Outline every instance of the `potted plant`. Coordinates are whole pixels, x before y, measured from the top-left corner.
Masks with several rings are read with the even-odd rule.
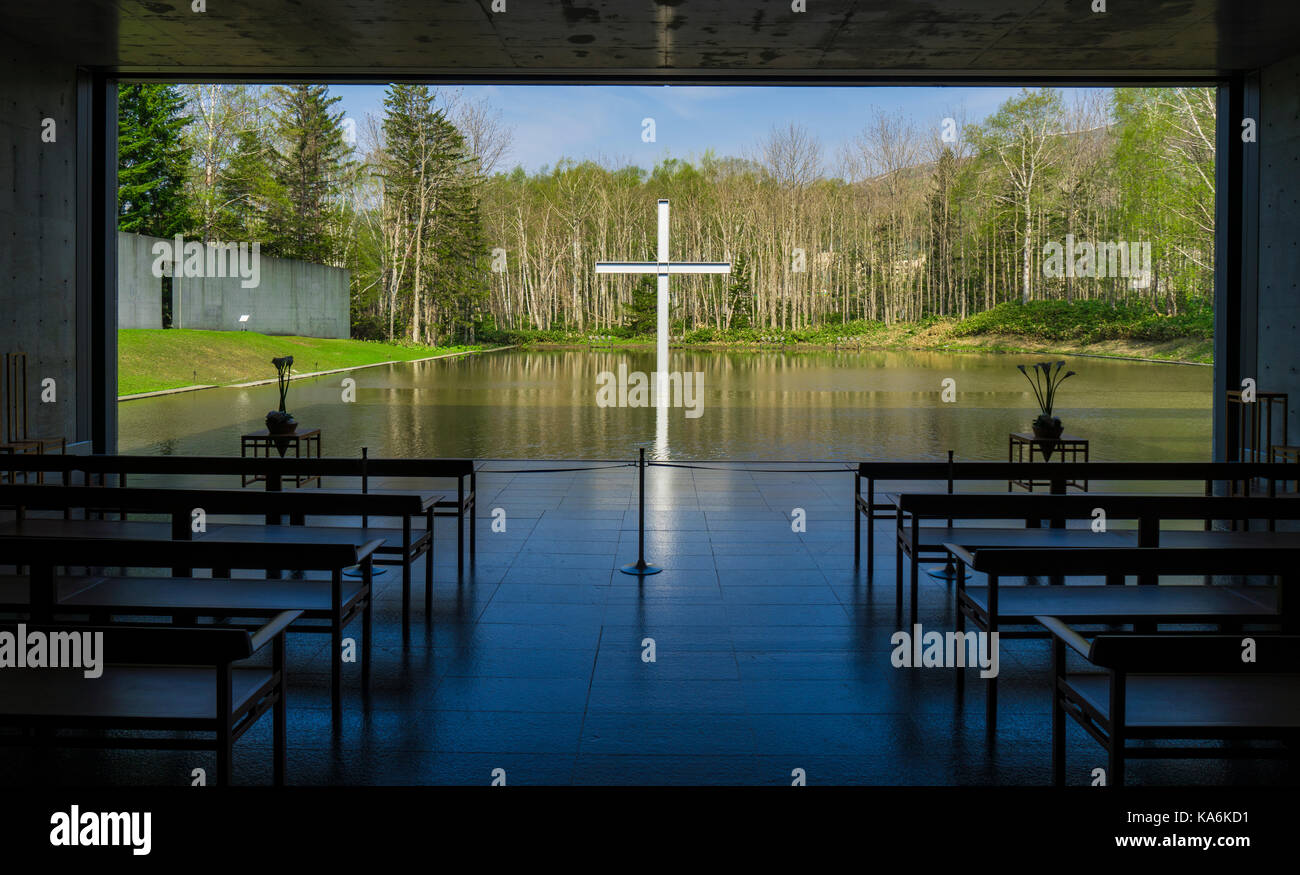
[[[1031,376],[1025,365],[1018,365],[1018,369],[1029,381],[1033,389],[1040,408],[1040,413],[1031,424],[1035,438],[1046,441],[1054,441],[1059,439],[1063,432],[1063,425],[1060,419],[1053,414],[1057,391],[1061,383],[1077,373],[1070,370],[1061,375],[1061,369],[1065,366],[1065,361],[1057,361],[1054,367],[1052,362],[1040,362],[1033,365],[1033,375]],[[1050,444],[1043,448],[1045,456],[1050,456],[1051,448]]]
[[[291,371],[294,361],[293,356],[286,356],[272,359],[272,363],[277,369],[277,380],[279,391],[279,410],[268,412],[266,419],[266,425],[270,435],[289,435],[295,432],[298,424],[292,415],[286,411],[286,405],[287,393],[291,377]],[[282,455],[285,450],[281,449]]]

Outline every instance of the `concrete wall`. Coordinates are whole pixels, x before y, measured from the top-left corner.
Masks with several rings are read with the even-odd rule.
[[[136,234],[118,232],[118,242],[117,284],[118,290],[118,328],[162,328],[162,278],[153,276],[152,267],[155,258],[150,248],[157,239]]]
[[[350,336],[350,272],[333,267],[259,255],[258,286],[244,289],[242,276],[174,277],[172,281],[172,327],[207,330],[241,330],[240,316],[249,315],[247,329],[265,334],[339,338]],[[153,276],[154,246],[160,242],[175,244],[172,240],[141,235],[118,233],[118,324],[120,328],[161,328],[161,278]],[[174,269],[167,263],[161,271],[170,277]],[[222,272],[238,274],[238,266],[232,265]]]
[[[254,288],[243,288],[239,277],[215,278],[184,277],[173,280],[173,325],[180,328],[214,330],[241,330],[240,315],[249,314],[248,330],[266,334],[292,335],[328,338],[347,338],[350,334],[350,273],[345,270],[311,263],[260,256],[260,284]]]
[[[1260,391],[1289,392],[1289,443],[1300,445],[1300,249],[1300,55],[1260,71],[1261,119],[1259,140],[1260,174],[1257,335],[1258,339],[1257,362],[1243,362],[1243,376],[1250,376],[1249,367],[1253,363]]]
[[[76,267],[77,173],[78,133],[76,129],[77,78],[74,65],[28,49],[7,32],[0,33],[0,352],[20,351],[28,353],[29,435],[74,437],[88,434],[89,422],[78,422]],[[55,379],[56,401],[42,404],[39,387],[44,378]],[[42,119],[54,119],[55,142],[42,142]]]

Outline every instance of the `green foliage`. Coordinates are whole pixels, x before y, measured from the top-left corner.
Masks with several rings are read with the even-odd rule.
[[[273,88],[276,147],[269,158],[273,186],[263,186],[263,192],[268,195],[268,238],[265,247],[269,254],[323,264],[334,263],[336,250],[335,229],[341,210],[340,197],[345,175],[350,169],[348,157],[351,152],[344,141],[340,113],[332,113],[330,108],[342,98],[329,96],[327,85],[298,84]]]
[[[649,275],[642,275],[633,287],[631,303],[627,309],[624,326],[631,336],[652,335],[657,331],[657,279]]]
[[[731,315],[730,328],[741,332],[751,326],[750,312],[753,305],[753,295],[751,274],[749,260],[744,252],[738,254],[734,262],[727,291],[727,308]]]
[[[479,333],[484,342],[509,345],[548,344],[588,344],[587,336],[565,328],[554,328],[552,329],[496,329]]]
[[[183,188],[191,151],[183,143],[182,131],[191,120],[186,114],[184,97],[177,86],[148,83],[118,85],[118,230],[167,238],[185,232],[191,225],[191,213]]]
[[[376,162],[376,173],[383,181],[383,207],[387,213],[385,237],[398,241],[395,252],[390,242],[378,241],[374,265],[390,264],[392,275],[383,280],[398,287],[389,291],[401,299],[402,315],[394,316],[395,330],[421,341],[460,334],[481,323],[490,263],[482,233],[476,163],[462,134],[435,103],[435,93],[427,85],[390,85],[384,101],[383,148]]]
[[[1211,339],[1213,335],[1213,312],[1208,306],[1197,307],[1174,316],[1166,316],[1140,304],[1111,305],[1103,301],[1040,301],[1027,304],[1005,303],[963,321],[953,329],[954,336],[1007,335],[1029,339],[1091,343],[1108,340],[1128,340],[1158,342],[1188,338]]]
[[[1175,265],[1172,286],[1180,290],[1182,303],[1195,298],[1209,299],[1213,293],[1212,274],[1213,254],[1216,105],[1212,88],[1141,88],[1115,90],[1112,97],[1118,135],[1113,155],[1115,172],[1123,196],[1120,206],[1128,225],[1144,228],[1153,248],[1153,262]]]
[[[259,130],[251,129],[241,132],[237,137],[235,151],[217,185],[216,231],[220,239],[229,240],[266,241],[269,235],[268,222],[273,205],[282,205],[285,201],[285,194],[271,168],[271,151]]]
[[[118,392],[124,395],[195,385],[224,385],[268,379],[268,360],[290,354],[295,360],[295,374],[352,367],[390,361],[406,361],[450,353],[481,349],[481,345],[432,347],[369,342],[355,340],[263,335],[255,332],[206,331],[187,329],[124,329],[118,331]]]
[[[191,235],[205,241],[265,240],[264,232],[259,228],[256,236],[244,233],[241,227],[220,229],[221,213],[231,206],[232,161],[240,147],[241,136],[252,133],[261,141],[268,126],[269,115],[265,102],[266,87],[260,86],[206,83],[179,86],[192,122],[183,131],[183,142],[192,154],[185,187],[193,222],[189,230]],[[253,179],[247,169],[235,167],[233,175]],[[264,170],[256,179],[269,175],[269,170]]]

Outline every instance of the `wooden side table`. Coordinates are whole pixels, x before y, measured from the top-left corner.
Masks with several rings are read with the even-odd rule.
[[[241,436],[241,458],[272,458],[272,450],[282,459],[291,447],[295,458],[304,459],[321,458],[321,430],[317,428],[306,429],[299,427],[294,433],[283,435],[273,435],[266,429]],[[287,482],[292,482],[294,486],[300,488],[313,482],[320,488],[321,476],[299,473],[283,478]],[[267,479],[261,474],[241,474],[241,485],[245,486]]]
[[[1067,434],[1055,439],[1044,439],[1036,437],[1033,433],[1013,433],[1009,435],[1008,462],[1032,462],[1037,461],[1050,462],[1054,457],[1063,462],[1087,462],[1089,458],[1089,440]],[[1008,480],[1008,492],[1013,491],[1013,486],[1019,486],[1031,492],[1037,487],[1050,487],[1050,480]],[[1088,492],[1088,480],[1081,481],[1071,480],[1066,483],[1067,488],[1072,486],[1084,492]]]

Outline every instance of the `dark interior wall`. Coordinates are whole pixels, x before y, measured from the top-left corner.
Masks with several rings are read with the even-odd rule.
[[[89,426],[78,413],[77,341],[77,79],[75,67],[18,43],[10,35],[0,32],[0,303],[0,353],[20,351],[28,354],[29,433],[35,436],[66,436],[71,442]],[[55,402],[43,403],[40,396],[43,379],[54,379]],[[54,142],[42,141],[43,119],[54,120]]]
[[[1300,443],[1300,319],[1300,55],[1262,69],[1259,79],[1261,118],[1259,137],[1258,300],[1255,329],[1257,340],[1256,361],[1243,362],[1242,377],[1256,374],[1259,390],[1289,393],[1289,444]]]

